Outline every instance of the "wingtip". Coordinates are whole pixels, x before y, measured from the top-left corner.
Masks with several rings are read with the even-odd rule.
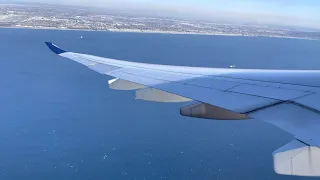
[[[67,52],[67,51],[64,50],[60,48],[54,44],[50,42],[45,42],[45,43],[49,48],[49,49],[55,53],[55,54],[59,54]]]

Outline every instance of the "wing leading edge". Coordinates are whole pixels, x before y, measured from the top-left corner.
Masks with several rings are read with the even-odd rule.
[[[280,70],[229,69],[217,68],[186,67],[180,66],[161,65],[141,63],[118,60],[71,52],[66,51],[47,41],[46,44],[55,54],[72,60],[84,65],[93,70],[100,73],[117,78],[109,81],[110,88],[118,90],[136,90],[136,99],[161,102],[183,102],[194,101],[194,103],[183,107],[179,110],[181,115],[199,118],[222,120],[233,120],[258,119],[274,125],[286,131],[294,136],[296,140],[281,148],[274,153],[274,160],[276,173],[283,174],[306,176],[320,176],[320,160],[316,154],[315,158],[307,159],[302,156],[298,158],[292,158],[298,154],[290,152],[302,152],[307,156],[311,156],[318,153],[320,145],[320,105],[313,99],[318,95],[320,84],[316,79],[320,78],[320,71]],[[302,163],[309,163],[309,166],[298,166]],[[303,145],[296,143],[295,141],[302,143]]]

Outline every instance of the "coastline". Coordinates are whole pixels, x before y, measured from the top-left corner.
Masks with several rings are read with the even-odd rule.
[[[104,30],[86,29],[77,29],[63,28],[43,27],[37,27],[17,26],[1,26],[0,29],[20,29],[41,30],[50,30],[71,31],[87,31],[108,32],[117,32],[122,33],[120,32],[127,33],[136,33],[157,34],[164,34],[185,35],[190,35],[211,36],[220,36],[241,37],[260,37],[275,38],[292,39],[305,40],[320,41],[320,39],[306,38],[300,37],[280,36],[273,36],[261,35],[257,36],[251,35],[236,34],[218,33],[206,33],[186,32],[166,31],[143,30],[129,29],[108,29]]]

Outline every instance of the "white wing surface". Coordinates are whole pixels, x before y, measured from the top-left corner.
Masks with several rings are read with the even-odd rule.
[[[180,110],[181,115],[199,118],[222,120],[236,120],[255,119],[264,121],[272,124],[286,131],[294,136],[295,140],[274,152],[274,163],[275,171],[280,174],[307,176],[320,176],[320,75],[320,71],[286,70],[229,69],[213,68],[190,67],[163,65],[140,63],[118,60],[71,52],[64,51],[52,43],[46,42],[47,45],[54,53],[82,64],[99,73],[111,76],[115,78],[109,81],[110,88],[118,90],[132,90],[136,91],[136,99],[161,102],[184,102],[193,101],[188,105],[184,106]]]

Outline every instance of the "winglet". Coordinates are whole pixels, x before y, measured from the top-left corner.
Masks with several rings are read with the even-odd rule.
[[[45,42],[47,46],[48,46],[50,50],[57,54],[59,54],[67,52],[67,51],[64,50],[59,48],[59,47],[54,44],[50,42]]]

